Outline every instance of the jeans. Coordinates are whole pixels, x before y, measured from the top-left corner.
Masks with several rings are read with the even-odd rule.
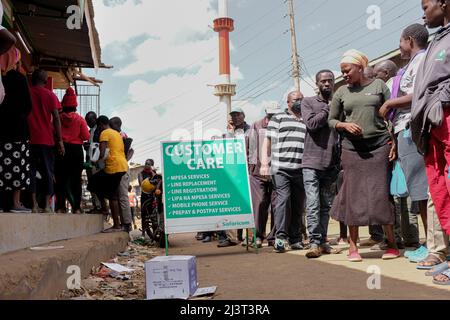
[[[306,196],[306,212],[307,226],[311,245],[312,244],[321,245],[327,242],[327,234],[329,219],[330,218],[329,213],[335,194],[335,188],[334,183],[336,180],[338,172],[334,169],[324,171],[306,168],[303,168],[303,179]]]
[[[279,169],[272,177],[277,199],[276,202],[274,215],[276,234],[276,238],[285,240],[289,239],[289,244],[294,244],[301,241],[301,221],[304,210],[305,194],[303,183],[303,177],[301,169],[295,170],[287,170]]]

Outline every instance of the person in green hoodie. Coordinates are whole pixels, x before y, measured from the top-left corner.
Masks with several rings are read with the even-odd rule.
[[[422,0],[422,7],[426,25],[430,28],[436,28],[440,27],[429,47],[423,62],[420,66],[417,73],[411,111],[411,135],[419,150],[424,155],[430,193],[443,230],[446,234],[450,234],[450,177],[449,173],[450,157],[450,0]],[[450,271],[448,263],[444,262],[435,269],[433,283],[444,285],[450,285]]]

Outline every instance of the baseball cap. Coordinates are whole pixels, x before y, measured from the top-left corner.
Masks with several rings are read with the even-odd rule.
[[[235,113],[243,113],[245,112],[241,109],[243,108],[237,107],[233,107],[231,110],[230,114]]]
[[[271,115],[276,114],[281,112],[281,109],[277,102],[276,104],[275,102],[273,103],[271,103],[267,104],[265,110],[266,114]]]

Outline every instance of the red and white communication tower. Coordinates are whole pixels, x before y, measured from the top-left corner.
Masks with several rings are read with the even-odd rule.
[[[231,97],[237,93],[235,92],[236,84],[231,84],[230,73],[230,56],[229,33],[234,30],[234,20],[228,16],[228,0],[219,0],[219,17],[214,20],[214,30],[219,33],[219,84],[215,84],[215,95],[219,97],[221,104],[225,104],[227,108],[227,116],[231,110]]]

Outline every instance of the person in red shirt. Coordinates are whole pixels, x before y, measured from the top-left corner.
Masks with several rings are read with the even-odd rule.
[[[50,202],[50,198],[54,193],[54,160],[55,132],[56,134],[56,144],[60,155],[64,155],[64,145],[62,140],[60,120],[58,110],[60,106],[59,100],[53,92],[45,88],[48,77],[47,71],[40,69],[36,69],[32,75],[32,85],[30,89],[32,100],[32,110],[28,117],[28,122],[30,133],[31,159],[31,182],[30,186],[33,204],[32,212],[37,213],[40,211],[36,197],[37,185],[37,171],[41,179],[39,187],[41,194],[45,196],[45,202],[44,213],[51,213]]]
[[[72,206],[72,213],[81,213],[81,197],[82,193],[81,178],[83,167],[84,158],[83,149],[83,143],[88,140],[90,136],[87,123],[83,117],[79,115],[76,111],[78,104],[76,94],[70,86],[66,91],[62,101],[62,111],[60,115],[61,129],[62,139],[64,143],[65,154],[56,156],[55,174],[56,174],[56,213],[66,213],[66,198]]]

